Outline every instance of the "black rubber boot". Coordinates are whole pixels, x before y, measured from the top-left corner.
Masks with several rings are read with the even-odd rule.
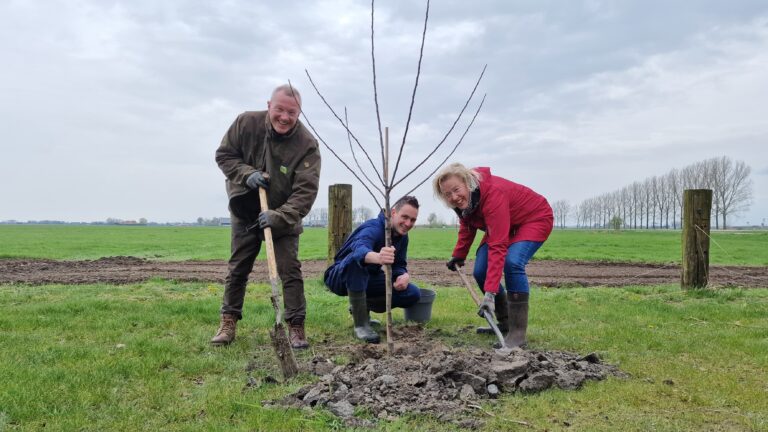
[[[386,312],[386,308],[385,297],[375,297],[371,298],[367,298],[368,310],[371,312],[382,313]],[[369,321],[371,326],[381,326],[381,321],[370,317]],[[349,313],[352,314],[352,308],[351,305],[348,309]]]
[[[509,331],[505,338],[505,343],[508,348],[523,347],[527,344],[526,338],[528,321],[529,297],[529,293],[511,293],[508,298]]]
[[[501,289],[495,297],[495,310],[497,321],[497,325],[502,334],[506,334],[508,332],[509,320],[507,300],[507,293],[505,289]],[[489,334],[494,335],[493,328],[489,327],[477,327],[476,332],[479,334]]]
[[[380,343],[380,335],[371,329],[370,324],[369,314],[365,291],[356,292],[350,291],[348,293],[352,317],[354,322],[354,335],[359,339],[369,343]]]
[[[369,318],[369,322],[371,326],[381,326],[381,321],[377,319],[373,318]],[[350,307],[348,309],[350,315],[352,315],[352,308]],[[369,312],[371,311],[369,308]]]
[[[386,312],[386,297],[382,296],[383,297],[373,297],[367,299],[368,309],[370,311],[378,313],[382,313]]]

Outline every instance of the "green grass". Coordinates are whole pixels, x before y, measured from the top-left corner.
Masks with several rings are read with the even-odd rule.
[[[226,227],[147,227],[38,225],[0,225],[0,258],[44,258],[60,260],[95,259],[107,256],[132,256],[160,260],[223,260],[228,258],[230,229]],[[604,231],[556,230],[536,255],[536,259],[561,259],[599,261],[625,261],[660,263],[681,262],[681,235],[679,231]],[[768,231],[712,232],[711,264],[768,265]],[[411,232],[409,258],[448,259],[456,240],[456,229],[430,229],[418,227]],[[327,251],[327,230],[320,228],[308,228],[301,238],[300,259],[325,259]]]
[[[152,259],[169,260],[197,260],[222,259],[229,249],[229,229],[222,227],[174,227],[112,226],[22,225],[0,225],[0,258],[44,258],[62,260],[96,259],[107,256],[132,256]]]
[[[664,230],[649,231],[555,230],[536,256],[540,259],[576,259],[594,261],[663,262],[681,262],[681,232]],[[713,231],[711,235],[710,248],[710,263],[724,265],[747,265],[764,266],[768,265],[768,231]]]
[[[304,375],[289,384],[263,384],[248,388],[246,366],[252,361],[261,367],[252,373],[258,382],[268,375],[279,376],[267,332],[273,318],[266,285],[252,285],[246,300],[247,313],[239,328],[239,339],[229,348],[213,349],[206,343],[216,328],[222,287],[216,284],[178,283],[156,280],[123,286],[98,285],[0,286],[0,430],[336,430],[342,425],[327,412],[264,408],[262,401],[281,397],[316,378]],[[631,378],[589,383],[579,391],[550,390],[536,395],[511,395],[483,407],[496,417],[486,417],[485,430],[768,430],[768,289],[731,289],[684,292],[672,286],[612,288],[544,289],[533,287],[529,339],[533,349],[599,352],[606,361],[631,374]],[[464,330],[480,323],[463,288],[438,288],[430,329],[440,328],[444,343],[487,348],[492,340]],[[328,293],[316,279],[307,282],[309,340],[320,350],[323,338],[337,344],[353,342],[345,300]],[[418,415],[377,426],[381,430],[451,430],[454,426]],[[520,427],[507,419],[529,422],[532,427]],[[300,353],[300,361],[308,361],[312,352]],[[402,311],[395,310],[396,323],[402,322]]]

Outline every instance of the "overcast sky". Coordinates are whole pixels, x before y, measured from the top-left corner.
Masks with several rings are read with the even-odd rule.
[[[345,134],[309,84],[305,68],[332,105],[341,112],[347,107],[351,128],[380,164],[371,78],[370,37],[370,3],[355,0],[259,2],[253,1],[0,1],[0,220],[32,220],[99,221],[107,218],[185,221],[228,215],[223,175],[214,162],[214,152],[233,119],[243,111],[265,109],[272,88],[289,80],[303,93],[305,114],[323,139],[353,166]],[[434,0],[431,5],[422,71],[411,125],[398,177],[413,168],[442,138],[458,114],[485,63],[489,66],[467,113],[437,155],[393,192],[399,196],[429,176],[457,141],[483,94],[487,95],[484,107],[456,153],[449,159],[470,166],[490,166],[494,173],[531,187],[553,201],[565,199],[573,203],[704,159],[725,155],[751,165],[755,198],[750,211],[728,222],[768,222],[768,2],[760,1],[458,1]],[[382,123],[390,128],[393,165],[405,124],[416,70],[425,2],[380,0],[376,7],[376,62]],[[355,206],[376,207],[372,199],[324,146],[320,193],[315,207],[326,207],[328,185],[353,182]],[[421,220],[434,211],[447,220],[452,215],[432,195],[427,183],[415,192],[422,204]]]

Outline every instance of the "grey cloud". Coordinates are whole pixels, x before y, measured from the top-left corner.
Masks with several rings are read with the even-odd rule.
[[[0,184],[25,183],[27,192],[0,188],[0,219],[142,217],[154,220],[192,220],[226,213],[222,176],[213,162],[213,150],[238,112],[263,108],[273,86],[289,79],[303,91],[305,112],[327,142],[350,161],[346,136],[315,94],[303,72],[307,68],[335,109],[347,107],[353,128],[378,161],[378,139],[372,101],[368,1],[298,1],[289,6],[258,2],[63,2],[48,4],[9,2],[0,4],[0,47],[5,65],[0,71],[0,150]],[[765,81],[748,70],[766,50],[764,21],[768,8],[760,1],[675,3],[655,1],[653,2],[432,1],[421,79],[402,171],[414,166],[438,142],[457,115],[484,63],[490,65],[476,98],[446,145],[405,188],[410,188],[449,153],[484,92],[488,95],[484,108],[461,148],[448,160],[493,167],[496,172],[539,189],[553,200],[566,197],[574,201],[612,189],[615,185],[692,162],[689,148],[701,145],[711,155],[726,153],[766,167],[762,144],[768,134],[751,113],[766,112],[765,102],[747,96],[764,93]],[[410,100],[423,21],[424,2],[377,2],[377,59],[379,95],[384,125],[391,127],[393,148],[399,145]],[[697,78],[707,85],[676,100],[644,79],[656,64],[651,60],[666,59],[662,69],[672,73],[699,70],[717,74]],[[350,181],[350,177],[325,148],[319,207],[329,183]],[[419,188],[425,212],[447,212],[438,202],[431,203],[427,184]],[[354,197],[372,208],[373,204],[358,185]],[[757,192],[768,189],[768,181],[754,179]],[[732,64],[733,70],[714,68],[719,63]],[[59,178],[54,190],[44,179]],[[39,197],[33,205],[25,192]],[[764,179],[767,168],[754,171]]]

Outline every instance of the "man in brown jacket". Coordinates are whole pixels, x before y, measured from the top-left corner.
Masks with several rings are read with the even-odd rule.
[[[263,229],[269,226],[272,230],[277,268],[283,287],[285,315],[292,347],[301,349],[309,347],[304,330],[306,305],[301,267],[298,257],[299,235],[303,232],[302,219],[310,210],[317,196],[321,163],[317,141],[298,119],[301,109],[301,97],[297,90],[289,85],[281,85],[273,91],[267,111],[251,111],[240,114],[226,133],[216,153],[216,161],[225,176],[232,225],[231,240],[231,252],[221,310],[221,322],[218,332],[210,342],[215,345],[227,345],[235,339],[236,323],[241,317],[248,278],[264,238]],[[267,188],[269,211],[260,209],[258,187]]]

